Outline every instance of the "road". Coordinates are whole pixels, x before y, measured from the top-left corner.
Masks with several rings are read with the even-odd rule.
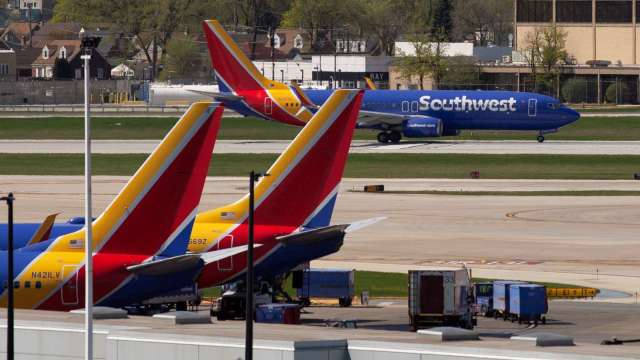
[[[347,179],[343,182],[333,218],[334,224],[386,215],[386,221],[350,234],[341,251],[322,260],[319,265],[395,272],[434,266],[442,267],[459,266],[464,263],[472,268],[475,276],[561,282],[634,293],[640,291],[640,210],[637,196],[486,196],[426,195],[352,192],[367,182],[385,184],[389,189],[452,188],[494,189],[500,187],[538,190],[608,188],[632,188],[635,183],[626,181],[476,180],[427,180]],[[0,180],[0,193],[12,191],[16,194],[16,221],[40,221],[50,212],[62,212],[61,219],[83,214],[82,176],[3,176]],[[247,191],[246,178],[208,178],[200,209],[209,209],[237,200]],[[94,214],[101,212],[127,181],[126,177],[94,176]],[[615,301],[633,302],[633,298],[628,297]]]
[[[399,144],[380,144],[375,141],[355,140],[351,147],[350,153],[396,153],[403,154],[410,153],[433,154],[544,154],[607,155],[640,155],[640,141],[548,141],[541,144],[534,141],[475,141],[451,140],[403,142]],[[0,153],[83,153],[83,140],[0,140]],[[290,142],[286,140],[218,140],[215,149],[215,153],[281,153]],[[93,140],[92,145],[93,153],[108,153],[112,154],[127,153],[150,153],[161,140]]]

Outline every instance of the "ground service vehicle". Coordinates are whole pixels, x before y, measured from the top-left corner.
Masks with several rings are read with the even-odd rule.
[[[412,330],[415,331],[421,328],[439,326],[453,326],[471,329],[477,324],[472,312],[473,302],[473,289],[467,269],[463,268],[455,270],[421,270],[409,271],[409,297],[408,301],[410,322]]]

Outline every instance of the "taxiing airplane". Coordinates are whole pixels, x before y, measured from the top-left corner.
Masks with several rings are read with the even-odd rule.
[[[99,305],[112,306],[124,306],[171,290],[190,285],[205,264],[245,250],[239,247],[216,253],[185,254],[207,173],[223,110],[222,104],[194,103],[100,216],[92,223],[93,239],[94,302]],[[85,227],[76,231],[25,246],[14,252],[14,279],[7,280],[7,251],[0,251],[0,280],[15,288],[15,307],[54,310],[68,310],[84,306],[84,263]],[[6,306],[7,295],[6,285],[0,297],[0,306]]]
[[[409,138],[424,138],[457,135],[463,130],[530,130],[538,132],[538,141],[543,143],[545,133],[555,132],[561,127],[576,121],[580,114],[551,97],[534,93],[501,91],[405,90],[370,90],[365,93],[356,127],[381,131],[377,135],[377,141],[397,143],[403,136]],[[254,116],[270,120],[301,126],[308,121],[319,105],[324,103],[335,90],[305,90],[266,78],[245,55],[216,20],[209,20],[203,24],[214,71],[219,84],[220,93],[206,93],[222,102],[228,107],[245,116]]]

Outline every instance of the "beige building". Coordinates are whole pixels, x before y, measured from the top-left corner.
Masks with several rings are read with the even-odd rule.
[[[609,61],[614,65],[637,65],[640,60],[640,29],[637,24],[640,8],[640,0],[515,0],[515,42],[514,47],[521,51],[525,46],[525,41],[527,34],[537,27],[555,24],[567,33],[566,49],[575,64],[584,64],[590,60],[602,60]]]

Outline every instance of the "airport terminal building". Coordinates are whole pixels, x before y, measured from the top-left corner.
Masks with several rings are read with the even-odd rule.
[[[569,79],[573,79],[573,90],[581,86],[574,102],[599,103],[605,102],[628,103],[638,103],[640,94],[638,90],[640,85],[640,32],[637,15],[640,10],[640,1],[636,0],[515,0],[514,15],[513,57],[507,63],[483,65],[482,72],[487,75],[495,82],[515,83],[514,90],[536,90],[528,86],[526,80],[531,71],[523,56],[527,47],[527,36],[538,29],[551,26],[555,26],[566,35],[565,49],[568,55],[566,63],[559,68],[559,86],[550,91],[550,95],[565,98],[570,90],[564,87]]]

